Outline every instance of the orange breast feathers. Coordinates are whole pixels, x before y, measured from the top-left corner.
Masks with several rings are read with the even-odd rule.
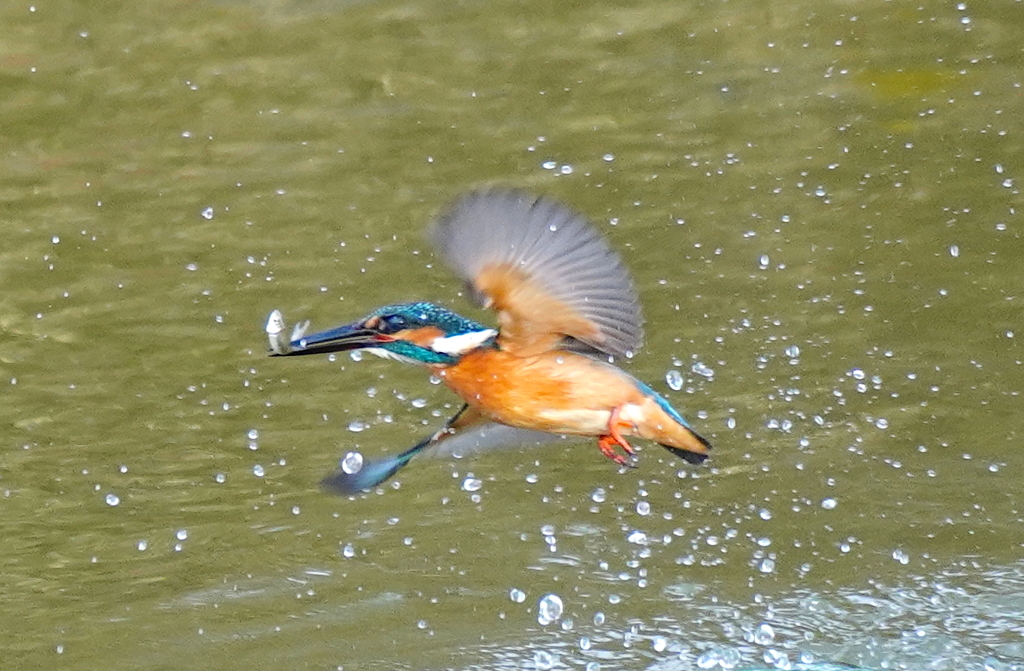
[[[456,365],[434,371],[450,388],[467,402],[495,420],[512,426],[558,433],[585,435],[604,435],[607,431],[612,409],[630,404],[646,407],[648,400],[629,375],[609,364],[565,351],[550,351],[534,356],[522,357],[500,350],[477,350],[463,357]]]

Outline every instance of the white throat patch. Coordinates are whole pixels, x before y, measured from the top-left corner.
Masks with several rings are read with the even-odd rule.
[[[475,331],[452,336],[434,338],[429,347],[437,352],[453,356],[460,356],[478,347],[489,339],[497,335],[497,331],[493,329],[486,329],[479,331]]]

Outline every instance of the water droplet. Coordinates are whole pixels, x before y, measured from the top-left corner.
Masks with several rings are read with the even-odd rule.
[[[214,217],[214,211],[213,207],[206,207],[200,213],[203,218],[207,220],[212,220]]]
[[[680,391],[683,387],[685,381],[681,372],[677,369],[670,369],[666,374],[665,378],[668,385],[673,391]]]
[[[462,490],[469,492],[475,492],[481,489],[482,485],[482,480],[472,477],[466,477],[462,484]]]
[[[524,591],[514,588],[509,591],[509,596],[512,601],[516,603],[522,603],[525,601],[526,595]]]
[[[599,487],[595,489],[591,495],[592,500],[597,503],[603,503],[606,499],[606,493],[605,489]]]
[[[800,356],[800,348],[795,345],[791,345],[785,349],[785,353],[789,358],[794,359]]]
[[[188,533],[186,529],[181,529],[176,532],[175,536],[178,540],[185,541],[188,537]]]
[[[247,438],[252,441],[258,440],[259,435],[259,431],[256,429],[249,429],[247,433]]]
[[[367,428],[369,428],[367,424],[363,422],[358,420],[354,420],[348,425],[348,429],[352,432],[361,432]]]
[[[253,466],[253,474],[257,477],[263,477],[265,473],[264,469],[261,465],[257,464]]]
[[[351,475],[359,472],[363,466],[363,458],[360,452],[354,451],[349,451],[341,461],[340,464],[341,469],[347,474]]]
[[[352,543],[348,543],[342,547],[342,555],[347,558],[351,558],[355,556],[356,552],[354,547]]]
[[[226,475],[223,473],[219,472],[217,473],[216,473],[214,477],[215,481],[219,484],[223,484],[226,480]]]
[[[638,530],[633,530],[627,537],[628,542],[640,545],[647,545],[647,537],[646,533]]]
[[[909,554],[901,549],[897,549],[892,552],[892,557],[900,563],[904,565],[909,564],[910,559]]]
[[[540,671],[547,671],[553,668],[558,658],[545,651],[539,650],[534,652],[534,667]]]
[[[703,669],[711,669],[720,664],[720,654],[718,649],[712,648],[704,652],[697,658],[696,663],[697,667]]]
[[[713,379],[715,372],[711,367],[701,362],[695,362],[691,367],[691,371],[695,374],[709,380]]]
[[[960,250],[958,245],[954,244],[949,247],[949,252],[950,256],[955,258],[960,256]]]
[[[645,500],[641,500],[636,503],[636,512],[640,515],[645,516],[651,514],[651,506],[649,502]]]
[[[143,551],[147,550],[148,546],[148,542],[145,540],[139,540],[136,546],[138,551]]]
[[[604,161],[609,162],[613,161],[615,158],[614,154],[610,153],[606,153],[602,157]]]
[[[112,493],[108,493],[105,497],[105,501],[107,505],[112,506],[116,506],[120,503],[120,499],[117,495]]]
[[[1006,671],[1010,667],[1005,663],[992,656],[989,656],[984,659],[983,665],[984,671]]]
[[[759,571],[766,574],[771,573],[775,570],[775,561],[770,558],[766,558],[760,563],[759,567]]]
[[[652,643],[652,648],[657,652],[663,652],[667,649],[668,645],[667,639],[661,636],[656,636]]]
[[[772,519],[772,514],[770,510],[763,508],[759,512],[759,516],[761,519],[766,521]]]
[[[837,502],[835,498],[826,498],[821,501],[821,507],[827,510],[832,510],[837,506]]]
[[[599,611],[594,614],[593,618],[593,622],[595,626],[600,626],[604,624],[606,620],[604,613]]]
[[[776,634],[770,624],[765,623],[761,623],[754,632],[753,637],[754,642],[759,645],[767,645],[773,643]]]
[[[739,665],[741,658],[739,651],[733,648],[728,648],[721,651],[719,658],[719,665],[724,669],[732,669]]]
[[[538,611],[537,620],[540,625],[547,625],[560,620],[563,610],[563,604],[561,598],[554,594],[547,594],[540,599],[538,603]]]
[[[766,254],[759,256],[758,262],[759,268],[763,270],[768,268],[770,261],[770,257]]]

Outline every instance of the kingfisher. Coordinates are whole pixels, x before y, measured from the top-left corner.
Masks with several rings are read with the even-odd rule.
[[[288,337],[283,314],[275,309],[268,318],[266,329],[272,356],[296,356],[363,350],[381,357],[422,365],[461,398],[464,407],[440,429],[401,454],[363,462],[359,453],[349,453],[336,472],[321,482],[328,490],[347,495],[370,489],[390,478],[425,449],[458,457],[487,447],[545,442],[573,436],[594,436],[602,453],[618,465],[632,465],[635,451],[628,438],[652,440],[689,464],[699,464],[707,458],[711,445],[658,392],[615,365],[615,360],[631,358],[643,341],[643,319],[637,293],[623,262],[587,218],[555,201],[521,191],[490,188],[465,194],[438,217],[429,234],[440,256],[465,281],[471,298],[497,314],[497,328],[486,326],[429,301],[399,303],[380,307],[353,323],[309,334],[309,322],[298,323]]]

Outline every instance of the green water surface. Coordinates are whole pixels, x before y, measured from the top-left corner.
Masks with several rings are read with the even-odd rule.
[[[1024,582],[1020,434],[1024,275],[1020,187],[1024,165],[1020,2],[653,1],[595,3],[258,1],[39,2],[0,7],[0,399],[0,665],[5,669],[724,669],[826,660],[893,669],[1024,669]],[[707,466],[689,467],[648,446],[637,468],[621,473],[588,441],[461,460],[419,461],[377,492],[349,499],[327,495],[316,484],[349,449],[372,457],[406,448],[442,424],[460,405],[420,370],[374,359],[267,359],[262,321],[274,307],[322,328],[353,319],[382,303],[431,298],[482,320],[424,240],[424,226],[452,197],[490,183],[549,194],[590,215],[634,273],[648,318],[646,347],[627,367],[669,398],[717,448]]]

